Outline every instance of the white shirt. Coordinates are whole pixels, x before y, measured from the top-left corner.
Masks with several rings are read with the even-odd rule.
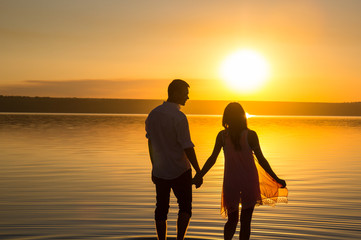
[[[184,149],[194,147],[190,137],[189,127],[187,119],[184,113],[180,111],[180,108],[178,104],[170,102],[163,102],[163,104],[152,110],[148,116],[145,123],[147,132],[146,137],[150,140],[153,152],[153,167],[152,172],[153,176],[164,179],[173,179],[178,177],[191,168],[190,163],[185,154]]]

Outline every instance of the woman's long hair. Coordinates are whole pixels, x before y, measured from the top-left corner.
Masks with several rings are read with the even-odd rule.
[[[227,130],[230,136],[232,142],[236,150],[241,150],[240,140],[242,131],[248,128],[247,125],[247,121],[246,114],[244,110],[240,104],[236,102],[233,102],[228,104],[224,111],[222,122],[223,127]]]

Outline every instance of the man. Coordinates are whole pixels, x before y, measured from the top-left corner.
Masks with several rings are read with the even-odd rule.
[[[194,145],[191,140],[187,118],[184,113],[180,111],[180,105],[184,106],[188,98],[188,90],[189,86],[185,81],[178,79],[174,79],[170,84],[168,88],[168,100],[151,111],[146,120],[146,130],[147,134],[150,158],[152,163],[152,180],[156,187],[156,202],[155,218],[157,235],[160,240],[166,239],[167,231],[167,216],[169,208],[170,190],[172,189],[177,199],[179,207],[177,226],[177,240],[184,239],[187,230],[191,215],[192,201],[192,181],[191,164],[195,170],[197,174],[200,170],[194,149]],[[202,184],[202,180],[196,183],[197,188]]]

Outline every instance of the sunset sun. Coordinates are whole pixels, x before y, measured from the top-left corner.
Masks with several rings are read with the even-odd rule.
[[[246,92],[252,91],[258,89],[266,81],[269,76],[269,64],[263,56],[257,52],[250,50],[240,50],[228,56],[223,62],[221,66],[220,72],[222,79],[226,81],[229,86],[233,89]]]

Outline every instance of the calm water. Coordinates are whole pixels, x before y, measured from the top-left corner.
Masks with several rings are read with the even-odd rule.
[[[113,239],[154,237],[153,215],[155,202],[154,186],[150,179],[150,162],[148,157],[144,126],[145,115],[59,115],[27,114],[0,114],[0,239]],[[272,207],[262,206],[255,209],[252,225],[252,239],[361,239],[361,118],[349,117],[254,117],[249,119],[249,127],[258,132],[263,152],[277,174],[288,181],[289,203]],[[193,215],[187,237],[203,239],[222,239],[225,220],[219,214],[224,154],[220,154],[216,164],[205,178],[203,186],[194,191]],[[220,116],[189,116],[192,139],[196,146],[196,151],[201,167],[210,154],[218,131],[222,129]],[[174,237],[177,212],[177,203],[172,195],[169,217],[169,235]]]

